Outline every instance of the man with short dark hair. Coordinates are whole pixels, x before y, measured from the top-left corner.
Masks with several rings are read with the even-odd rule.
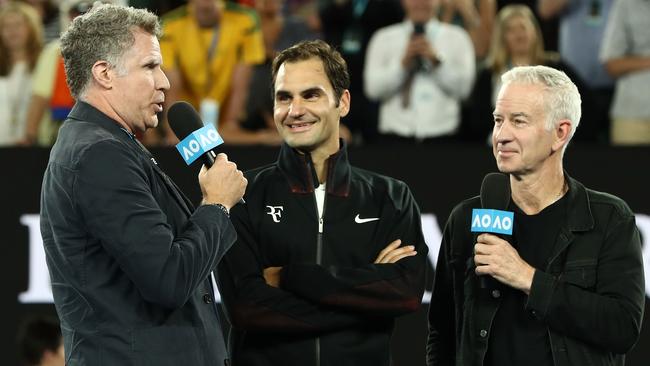
[[[211,168],[202,168],[198,178],[203,196],[202,204],[196,209],[157,164],[156,159],[136,140],[135,133],[156,127],[169,83],[161,68],[162,59],[157,37],[160,32],[157,16],[143,10],[102,4],[74,20],[62,39],[61,46],[69,88],[77,101],[63,125],[51,153],[43,181],[41,199],[41,230],[56,308],[61,322],[67,366],[193,365],[224,365],[227,355],[213,296],[213,270],[223,255],[234,242],[236,234],[228,218],[228,210],[239,201],[247,184],[243,174],[221,153]]]
[[[20,357],[26,366],[64,366],[64,353],[63,344],[60,327],[58,321],[53,318],[39,316],[28,319],[21,325],[18,334],[17,341]]]
[[[281,52],[273,62],[274,98],[274,122],[284,142],[276,163],[245,173],[251,183],[246,194],[246,204],[232,209],[233,222],[238,232],[238,242],[227,254],[219,266],[221,295],[234,325],[231,338],[234,365],[387,365],[391,364],[390,341],[395,317],[419,309],[423,291],[427,248],[422,234],[419,210],[409,189],[403,182],[351,166],[347,157],[346,145],[339,138],[339,119],[347,114],[350,106],[349,79],[346,65],[340,54],[321,40],[300,43]]]

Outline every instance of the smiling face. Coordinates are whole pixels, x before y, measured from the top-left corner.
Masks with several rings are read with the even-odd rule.
[[[506,83],[501,89],[497,98],[494,114],[494,126],[492,138],[494,154],[498,168],[501,172],[516,175],[524,175],[540,171],[546,165],[551,163],[549,157],[557,151],[558,143],[555,138],[554,131],[546,129],[546,116],[543,98],[545,91],[542,86],[535,84],[513,83]]]
[[[122,57],[122,65],[111,69],[113,80],[111,92],[111,104],[119,119],[134,132],[156,127],[158,123],[158,113],[162,112],[162,105],[164,101],[164,91],[168,89],[170,85],[168,80],[161,68],[162,60],[159,43],[155,36],[141,31],[134,31],[135,43]]]
[[[277,128],[284,141],[291,147],[307,152],[317,152],[330,155],[338,151],[339,127],[340,117],[344,116],[349,112],[350,98],[348,90],[344,91],[341,97],[337,102],[334,91],[325,71],[322,61],[316,57],[304,61],[286,62],[279,67],[275,81],[274,90],[274,120]]]

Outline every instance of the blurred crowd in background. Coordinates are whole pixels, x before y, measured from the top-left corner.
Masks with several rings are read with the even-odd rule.
[[[433,144],[449,141],[488,144],[493,124],[492,114],[501,74],[515,66],[544,64],[564,71],[579,87],[582,97],[583,117],[574,139],[577,143],[608,145],[650,145],[650,0],[240,0],[236,1],[214,0],[116,0],[111,2],[146,8],[162,17],[163,35],[160,41],[164,68],[172,86],[166,96],[166,107],[181,99],[192,103],[207,123],[215,123],[227,144],[279,145],[281,141],[274,124],[270,64],[277,52],[301,40],[321,38],[337,48],[347,61],[351,77],[351,112],[343,121],[342,137],[353,145],[376,144]],[[73,18],[89,10],[94,2],[79,0],[0,0],[0,146],[52,146],[59,128],[75,102],[67,88],[58,39]],[[158,127],[138,137],[148,146],[172,146],[178,142],[163,117]]]

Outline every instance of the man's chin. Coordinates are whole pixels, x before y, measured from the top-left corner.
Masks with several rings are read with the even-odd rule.
[[[145,130],[157,127],[159,122],[158,121],[157,117],[153,119],[150,122],[145,125]]]
[[[305,152],[310,152],[315,148],[314,144],[310,141],[303,141],[299,139],[284,139],[285,143],[289,146],[300,151]]]

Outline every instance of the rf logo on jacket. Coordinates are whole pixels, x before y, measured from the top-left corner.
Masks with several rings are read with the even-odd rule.
[[[279,223],[283,209],[283,206],[273,206],[267,205],[266,207],[270,210],[266,212],[266,213],[270,215],[272,218],[274,222]]]

